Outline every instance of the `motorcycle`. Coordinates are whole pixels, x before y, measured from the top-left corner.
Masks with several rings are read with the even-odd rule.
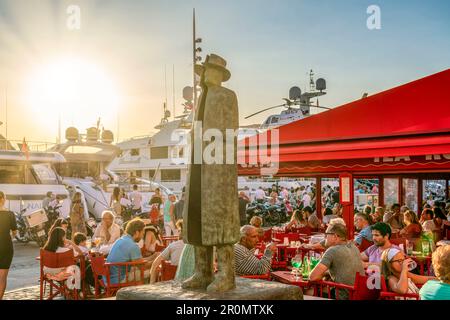
[[[19,242],[23,243],[27,243],[31,241],[35,241],[39,247],[43,247],[46,243],[47,239],[46,223],[48,222],[48,218],[45,210],[41,209],[30,213],[26,213],[27,209],[25,208],[20,211],[20,213],[16,212],[15,213],[17,224],[18,231],[15,238]]]
[[[262,203],[258,201],[253,201],[249,206],[246,211],[248,221],[250,221],[253,216],[260,216],[263,220],[263,226],[276,226],[286,222],[290,220],[289,212],[293,210],[289,203],[283,201],[279,204],[272,205],[266,202]]]
[[[46,231],[48,235],[48,233],[50,229],[58,218],[60,218],[60,213],[59,209],[61,208],[61,205],[58,205],[58,204],[54,206],[49,206],[46,208],[44,208],[48,218],[48,220],[46,224]]]

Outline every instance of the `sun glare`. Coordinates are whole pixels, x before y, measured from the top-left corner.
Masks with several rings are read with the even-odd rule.
[[[41,115],[60,115],[64,118],[71,118],[72,121],[84,120],[90,123],[100,117],[108,117],[115,116],[119,106],[119,96],[117,88],[114,82],[108,74],[96,65],[80,59],[74,58],[65,58],[39,67],[31,73],[26,84],[26,92],[24,97],[29,108]]]

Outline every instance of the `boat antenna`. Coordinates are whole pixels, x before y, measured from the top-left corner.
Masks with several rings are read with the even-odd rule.
[[[8,85],[6,85],[5,92],[5,108],[6,112],[5,121],[5,140],[8,141]]]
[[[197,47],[197,44],[202,43],[202,39],[196,37],[196,24],[195,7],[193,10],[193,102],[194,110],[197,106],[197,90],[198,84],[197,77],[195,73],[195,67],[196,63],[202,60],[202,57],[197,54],[203,51],[201,47]]]
[[[173,63],[173,75],[172,73],[173,77],[172,81],[173,83],[173,93],[172,91],[173,99],[173,115],[174,119],[176,115],[175,111],[176,113],[175,106],[175,67]]]
[[[164,68],[165,78],[165,105],[167,105],[167,68],[166,64]]]
[[[315,90],[314,74],[314,73],[312,69],[311,69],[309,74],[310,80],[310,92],[316,91]]]

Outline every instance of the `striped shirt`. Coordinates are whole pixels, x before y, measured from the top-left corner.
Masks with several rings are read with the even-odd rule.
[[[266,249],[263,256],[259,259],[255,256],[253,251],[249,249],[238,243],[234,245],[235,259],[235,269],[236,275],[257,275],[266,274],[271,271],[271,264],[272,252],[268,249]]]

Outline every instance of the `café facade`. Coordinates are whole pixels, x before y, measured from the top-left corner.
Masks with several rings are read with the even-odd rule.
[[[259,176],[263,167],[277,167],[273,176],[282,177],[311,178],[316,185],[316,206],[319,216],[322,208],[321,193],[322,185],[331,179],[339,179],[340,202],[344,207],[344,216],[349,230],[353,230],[353,218],[356,198],[360,195],[353,190],[360,180],[376,181],[377,186],[371,204],[375,206],[388,206],[394,203],[405,205],[416,212],[420,212],[426,199],[424,187],[433,187],[442,194],[446,201],[449,197],[450,167],[450,69],[432,75],[361,99],[333,109],[277,128],[253,137],[242,140],[238,154],[239,164],[239,176]],[[268,157],[257,157],[257,161],[252,161],[257,150],[267,150],[271,160],[276,159],[277,163],[263,163]],[[354,231],[350,231],[351,238]]]

